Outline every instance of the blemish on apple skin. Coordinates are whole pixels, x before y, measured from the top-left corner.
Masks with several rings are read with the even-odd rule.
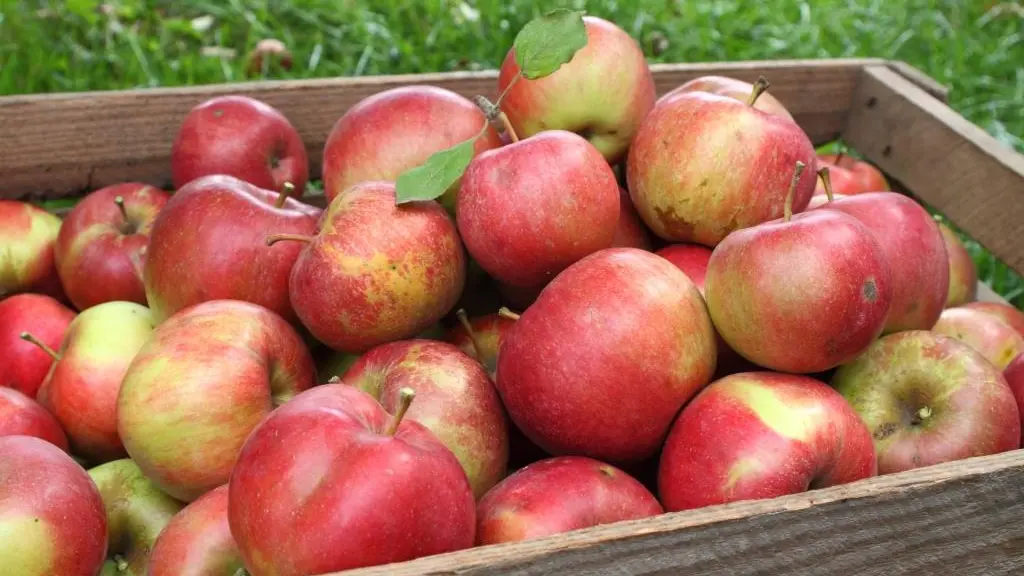
[[[873,435],[876,440],[880,441],[886,439],[897,431],[898,427],[895,423],[890,422],[884,424],[876,430]]]
[[[862,291],[864,296],[868,301],[873,302],[877,299],[877,288],[874,281],[869,279],[864,283]]]

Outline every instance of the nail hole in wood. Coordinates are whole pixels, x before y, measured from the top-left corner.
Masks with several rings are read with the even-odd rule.
[[[877,98],[875,97],[870,97],[867,102],[866,104],[867,108],[874,108],[877,104]]]
[[[885,157],[890,157],[892,152],[891,146],[890,145],[886,145],[883,149],[881,154]]]

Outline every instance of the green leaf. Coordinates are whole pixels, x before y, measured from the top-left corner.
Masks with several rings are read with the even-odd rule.
[[[396,205],[413,201],[432,200],[438,198],[462,176],[473,157],[475,137],[474,137],[432,155],[421,165],[403,172],[396,180]]]
[[[515,58],[523,76],[528,79],[535,79],[549,75],[571,60],[577,51],[585,46],[588,40],[582,11],[570,11],[566,9],[557,9],[527,23],[520,31],[514,40]]]

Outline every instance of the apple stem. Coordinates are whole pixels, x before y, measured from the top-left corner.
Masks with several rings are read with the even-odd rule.
[[[20,338],[35,345],[41,349],[51,357],[55,361],[61,361],[61,355],[55,351],[45,343],[40,340],[29,332],[23,332],[20,334]]]
[[[481,351],[481,347],[478,342],[475,333],[469,320],[468,315],[465,309],[459,309],[456,313],[456,317],[461,325],[466,331],[474,351],[474,353],[478,360],[480,359]]]
[[[784,208],[784,221],[789,222],[791,219],[793,214],[792,209],[793,201],[800,178],[806,166],[803,162],[798,160],[795,169],[790,188],[785,199]]]
[[[309,243],[314,240],[314,236],[287,233],[270,234],[266,238],[266,242],[267,246],[271,246],[277,242],[282,241],[296,241]]]
[[[501,307],[498,312],[498,315],[505,318],[517,321],[521,318],[521,315],[516,313],[512,311],[506,307]]]
[[[399,392],[399,405],[397,410],[393,416],[385,432],[389,436],[393,436],[397,431],[402,420],[409,408],[415,396],[415,392],[412,388],[404,387]]]
[[[500,112],[499,118],[506,133],[508,133],[511,142],[514,143],[519,141],[518,136],[514,130],[507,116],[504,112]]]
[[[275,208],[282,208],[289,197],[293,194],[295,189],[294,185],[290,182],[285,182],[283,185],[283,189],[279,193],[274,205]]]
[[[124,199],[122,196],[118,195],[113,200],[119,209],[120,212],[126,223],[129,221],[128,215],[125,208]]]
[[[832,185],[831,184],[829,170],[827,166],[822,166],[818,171],[818,176],[820,177],[824,187],[828,202],[832,202],[834,198],[833,193]]]
[[[751,94],[747,102],[747,106],[753,106],[762,93],[764,93],[770,86],[769,81],[763,76],[759,76],[753,87]]]

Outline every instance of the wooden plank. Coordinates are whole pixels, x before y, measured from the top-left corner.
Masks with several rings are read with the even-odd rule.
[[[886,63],[888,67],[930,94],[931,96],[944,103],[948,102],[949,88],[929,76],[917,68],[903,61],[890,61]]]
[[[1019,273],[1024,273],[1024,235],[1019,234],[1020,224],[1024,219],[1024,156],[1015,152],[901,75],[883,66],[868,66],[858,87],[843,138],[856,150],[910,190],[916,198],[941,212],[991,252]]]
[[[745,502],[659,516],[643,521],[621,522],[532,541],[477,548],[403,563],[336,573],[332,576],[491,575],[518,576],[566,573],[601,576],[685,574],[689,576],[832,576],[854,574],[861,576],[1004,574],[1020,574],[1024,569],[1024,450],[970,459],[865,480],[841,486],[768,500]]]
[[[247,94],[279,108],[295,125],[308,147],[313,178],[319,175],[323,145],[332,126],[341,115],[362,98],[386,89],[414,83],[439,85],[467,96],[481,94],[494,96],[497,75],[495,71],[284,81],[266,81],[141,90],[0,97],[0,197],[35,199],[77,194],[119,181],[136,180],[169,187],[168,153],[182,118],[193,106],[214,95]],[[762,73],[772,82],[771,92],[785,104],[817,144],[836,138],[841,130],[863,65],[885,63],[877,59],[839,59],[835,60],[780,61],[652,65],[659,95],[701,74],[724,74],[753,82]]]

